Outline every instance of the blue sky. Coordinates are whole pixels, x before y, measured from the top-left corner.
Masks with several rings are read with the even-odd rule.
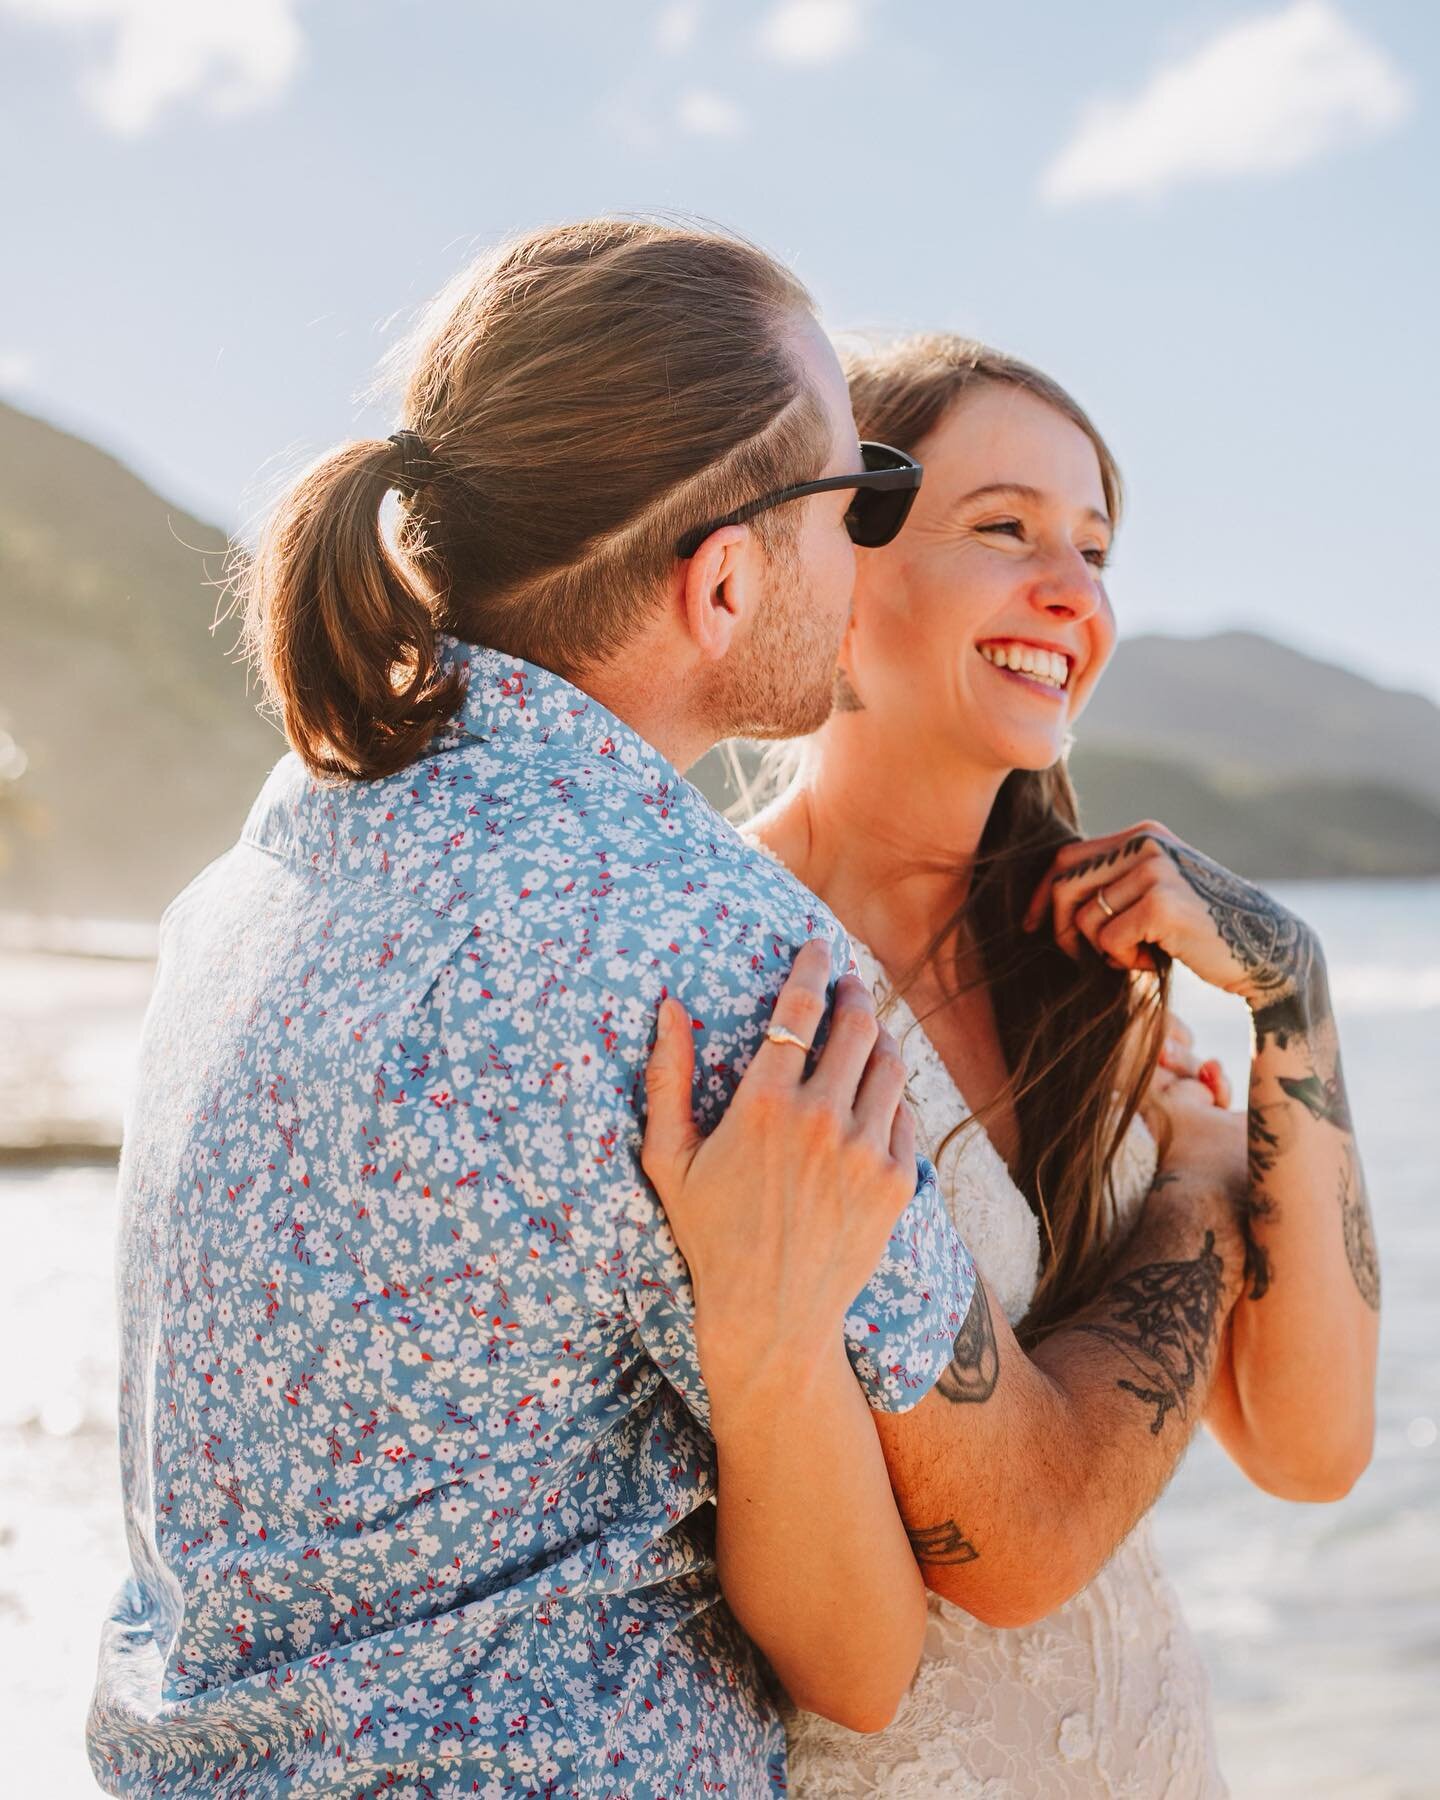
[[[476,248],[516,228],[597,211],[674,209],[722,220],[787,258],[816,293],[832,328],[962,328],[1036,361],[1076,391],[1117,449],[1131,492],[1111,585],[1124,628],[1192,632],[1251,624],[1392,683],[1440,696],[1440,582],[1434,532],[1440,476],[1440,134],[1436,120],[1440,8],[1397,0],[1104,0],[1088,8],[1047,0],[606,0],[0,0],[0,208],[7,273],[0,289],[0,394],[115,449],[167,495],[232,529],[253,518],[281,472],[334,440],[395,422],[360,397],[381,353],[412,310]]]

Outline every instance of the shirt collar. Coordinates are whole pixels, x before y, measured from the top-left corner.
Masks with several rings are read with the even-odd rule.
[[[437,738],[434,749],[451,748],[468,736],[517,753],[555,743],[575,753],[607,758],[651,783],[665,785],[681,782],[680,773],[652,744],[585,691],[552,672],[521,658],[441,634],[438,641],[440,668],[459,671],[466,680],[466,694],[458,712]]]

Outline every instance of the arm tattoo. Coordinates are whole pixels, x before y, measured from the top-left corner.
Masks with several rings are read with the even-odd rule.
[[[1114,1345],[1130,1363],[1138,1379],[1118,1378],[1116,1386],[1156,1409],[1149,1430],[1158,1436],[1172,1410],[1186,1418],[1192,1390],[1207,1366],[1222,1291],[1223,1263],[1214,1248],[1214,1232],[1207,1230],[1200,1254],[1190,1261],[1156,1262],[1127,1272],[1113,1283],[1107,1294],[1108,1316],[1076,1325]]]
[[[1298,1101],[1316,1120],[1330,1124],[1347,1133],[1353,1129],[1346,1091],[1337,1056],[1334,1072],[1326,1077],[1317,1072],[1303,1078],[1279,1077],[1279,1086],[1290,1098]]]
[[[1358,1292],[1368,1307],[1378,1312],[1380,1305],[1380,1273],[1364,1178],[1354,1146],[1349,1144],[1341,1176],[1339,1193],[1342,1227],[1347,1260]]]
[[[1329,1017],[1328,988],[1318,942],[1309,927],[1256,887],[1185,846],[1163,839],[1156,839],[1194,892],[1202,899],[1223,942],[1247,976],[1256,997],[1254,1018],[1257,1041],[1262,1044],[1273,1035],[1283,1049],[1290,1036],[1303,1035]]]
[[[948,1520],[934,1526],[907,1530],[907,1537],[916,1560],[922,1563],[959,1565],[975,1561],[979,1555],[978,1549],[965,1536],[954,1520]]]
[[[984,1403],[993,1392],[999,1375],[999,1355],[983,1281],[977,1280],[968,1313],[955,1342],[952,1360],[936,1382],[936,1391],[953,1404]]]
[[[1265,1113],[1272,1110],[1252,1104],[1249,1109],[1247,1139],[1248,1181],[1247,1195],[1239,1210],[1239,1221],[1245,1245],[1244,1286],[1250,1300],[1260,1300],[1268,1291],[1275,1275],[1270,1249],[1257,1238],[1255,1228],[1257,1221],[1275,1222],[1279,1215],[1278,1205],[1265,1191],[1265,1181],[1277,1165],[1281,1150],[1281,1133],[1267,1121]]]

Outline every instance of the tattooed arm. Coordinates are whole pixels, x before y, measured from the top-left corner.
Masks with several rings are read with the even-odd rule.
[[[1301,938],[1303,966],[1292,992],[1273,994],[1253,1010],[1254,1048],[1250,1076],[1248,1126],[1250,1189],[1247,1205],[1250,1257],[1245,1302],[1234,1313],[1226,1363],[1216,1387],[1209,1422],[1218,1439],[1241,1468],[1264,1489],[1288,1499],[1322,1501],[1343,1497],[1363,1471],[1371,1454],[1380,1293],[1379,1266],[1365,1183],[1349,1109],[1323,962],[1307,932]]]
[[[1366,1190],[1347,1100],[1323,955],[1312,930],[1270,897],[1174,838],[1161,826],[1150,823],[1114,837],[1062,851],[1030,917],[1051,904],[1058,943],[1075,953],[1082,938],[1121,967],[1144,967],[1156,948],[1183,961],[1204,980],[1243,997],[1251,1009],[1254,1034],[1247,1121],[1249,1188],[1244,1210],[1248,1238],[1245,1299],[1235,1312],[1212,1399],[1209,1423],[1237,1464],[1267,1491],[1298,1500],[1331,1500],[1346,1493],[1368,1462],[1373,1434],[1373,1391],[1378,1334],[1379,1270]]]
[[[1016,1626],[1046,1616],[1091,1579],[1162,1491],[1205,1409],[1228,1311],[1240,1290],[1244,1249],[1234,1215],[1241,1179],[1228,1134],[1195,1111],[1180,1119],[1138,1228],[1107,1288],[1090,1308],[1025,1355],[999,1312],[977,1295],[949,1372],[912,1413],[874,1417],[895,1494],[928,1586],[991,1625]]]

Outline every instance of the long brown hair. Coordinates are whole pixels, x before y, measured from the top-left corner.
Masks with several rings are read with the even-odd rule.
[[[979,845],[965,904],[901,986],[932,965],[950,992],[958,990],[966,946],[977,957],[990,993],[1010,1077],[999,1099],[1013,1104],[1021,1138],[1017,1179],[1042,1224],[1043,1268],[1021,1337],[1039,1339],[1092,1297],[1113,1248],[1115,1168],[1121,1145],[1159,1060],[1169,982],[1168,968],[1140,977],[1112,969],[1086,947],[1077,966],[1042,931],[1029,935],[1020,928],[1029,900],[1058,847],[1082,834],[1076,795],[1063,759],[1044,771],[1012,771],[1003,784]],[[1123,491],[1116,460],[1088,416],[1058,383],[1022,362],[959,335],[927,334],[844,356],[859,434],[924,457],[924,441],[967,396],[994,384],[1019,388],[1037,397],[1083,430],[1094,445],[1112,522],[1119,520]],[[956,979],[944,981],[947,962]]]
[[[614,655],[653,604],[683,530],[767,490],[817,474],[829,447],[824,411],[801,374],[790,328],[813,304],[794,277],[753,245],[713,232],[635,220],[599,219],[537,232],[507,245],[444,291],[410,344],[403,424],[416,439],[354,441],[324,455],[302,474],[274,511],[255,556],[241,572],[247,640],[291,743],[315,775],[376,779],[416,759],[462,698],[437,656],[441,629],[574,676]],[[381,504],[392,486],[402,493],[393,541],[381,527]],[[775,514],[756,525],[768,548],[794,526]]]

